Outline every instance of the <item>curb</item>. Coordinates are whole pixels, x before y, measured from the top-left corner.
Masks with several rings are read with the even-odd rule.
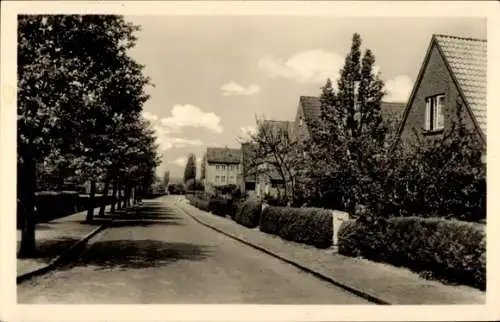
[[[194,220],[202,225],[251,247],[296,267],[311,274],[320,279],[324,280],[358,296],[376,304],[383,305],[391,305],[391,303],[363,291],[340,282],[328,276],[321,273],[275,253],[265,248],[256,245],[232,234],[224,231],[209,224],[201,220],[190,214],[187,210],[183,208],[178,206],[181,210]]]
[[[105,223],[92,231],[70,247],[60,255],[46,265],[38,269],[25,273],[21,275],[17,276],[17,285],[33,277],[45,274],[46,273],[63,264],[64,262],[69,260],[74,252],[82,248],[87,242],[87,241],[98,233],[110,226],[112,221],[110,220],[109,222]]]

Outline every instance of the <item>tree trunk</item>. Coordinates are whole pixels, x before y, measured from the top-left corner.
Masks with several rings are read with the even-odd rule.
[[[118,189],[117,194],[118,192],[117,201],[117,210],[121,210],[122,208],[122,190],[120,186],[118,186]]]
[[[136,185],[134,188],[134,204],[138,204],[139,200],[139,186]]]
[[[103,192],[103,200],[105,201],[109,200],[108,199],[109,185],[109,180],[106,180]],[[99,217],[103,217],[105,213],[105,208],[107,205],[107,203],[105,202],[104,201],[99,211],[98,215]]]
[[[88,207],[87,212],[86,220],[87,222],[91,222],[93,220],[94,214],[95,195],[96,191],[96,184],[95,180],[91,180],[90,194]]]
[[[22,207],[23,214],[22,219],[22,235],[20,248],[18,257],[23,258],[28,258],[36,256],[36,247],[35,230],[36,220],[35,203],[36,181],[36,167],[35,160],[29,157],[24,158],[23,170],[24,174],[21,177],[23,181],[20,196],[20,200]]]
[[[137,195],[137,199],[138,203],[142,202],[142,195],[143,191],[140,185],[138,187]]]
[[[113,198],[112,196],[111,210],[110,210],[113,215],[115,212],[115,207],[117,199],[117,193],[118,189],[117,188],[118,181],[116,178],[113,182],[113,194],[112,192]]]
[[[128,209],[131,205],[132,191],[132,186],[128,186],[127,188],[127,192],[126,205]]]

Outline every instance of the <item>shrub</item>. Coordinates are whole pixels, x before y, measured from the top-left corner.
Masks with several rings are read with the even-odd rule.
[[[37,218],[37,222],[43,222],[48,221],[65,216],[69,215],[75,212],[78,201],[78,196],[77,192],[73,192],[65,191],[67,192],[51,191],[45,191],[41,192],[37,192],[35,196],[35,202],[37,210],[36,214]]]
[[[349,256],[355,257],[359,256],[359,248],[356,242],[358,239],[356,235],[358,231],[356,228],[356,220],[349,220],[341,223],[338,233],[338,241],[339,239],[338,249],[339,253]],[[342,241],[350,241],[348,242],[340,242]]]
[[[186,195],[186,200],[187,198],[190,203],[190,204],[199,209],[205,211],[209,212],[209,202],[206,200],[201,199],[196,196],[190,195]]]
[[[237,199],[233,199],[231,205],[230,210],[230,214],[229,214],[232,220],[235,220],[238,212],[242,210],[241,209],[245,203],[245,200]]]
[[[319,248],[327,248],[332,245],[333,231],[333,224],[331,211],[317,208],[302,208],[280,207],[267,206],[262,213],[260,223],[260,230],[267,233],[277,235],[287,240],[303,243],[315,246]]]
[[[210,198],[208,207],[211,212],[216,215],[223,217],[230,214],[231,213],[232,205],[232,201],[231,199],[227,199],[215,197],[211,197],[213,198]]]
[[[349,256],[362,256],[369,259],[382,261],[407,267],[415,271],[454,283],[466,284],[484,290],[486,283],[486,265],[485,228],[481,224],[438,218],[400,217],[396,218],[377,220],[376,222],[356,221],[347,222],[340,227],[339,238],[339,253]]]
[[[249,228],[254,228],[259,225],[262,207],[262,202],[257,199],[249,199],[249,200],[242,202],[239,206],[236,212],[234,220],[240,224]]]

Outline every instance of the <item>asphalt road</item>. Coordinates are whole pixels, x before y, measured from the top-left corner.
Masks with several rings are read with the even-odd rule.
[[[201,225],[172,206],[173,198],[166,197],[147,202],[141,213],[121,216],[112,227],[104,231],[91,240],[85,250],[74,264],[18,285],[18,303],[55,304],[370,304],[367,301],[288,264],[227,237]]]

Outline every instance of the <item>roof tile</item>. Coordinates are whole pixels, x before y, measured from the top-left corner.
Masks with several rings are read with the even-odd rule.
[[[487,125],[486,118],[487,105],[486,94],[487,56],[487,40],[466,38],[444,35],[434,35],[435,38],[446,60],[450,66],[451,71],[455,76],[459,85],[463,92],[471,110],[475,117],[482,132],[486,136]]]
[[[207,150],[207,163],[217,163],[236,164],[241,162],[241,149],[236,149],[216,147],[208,147]]]

